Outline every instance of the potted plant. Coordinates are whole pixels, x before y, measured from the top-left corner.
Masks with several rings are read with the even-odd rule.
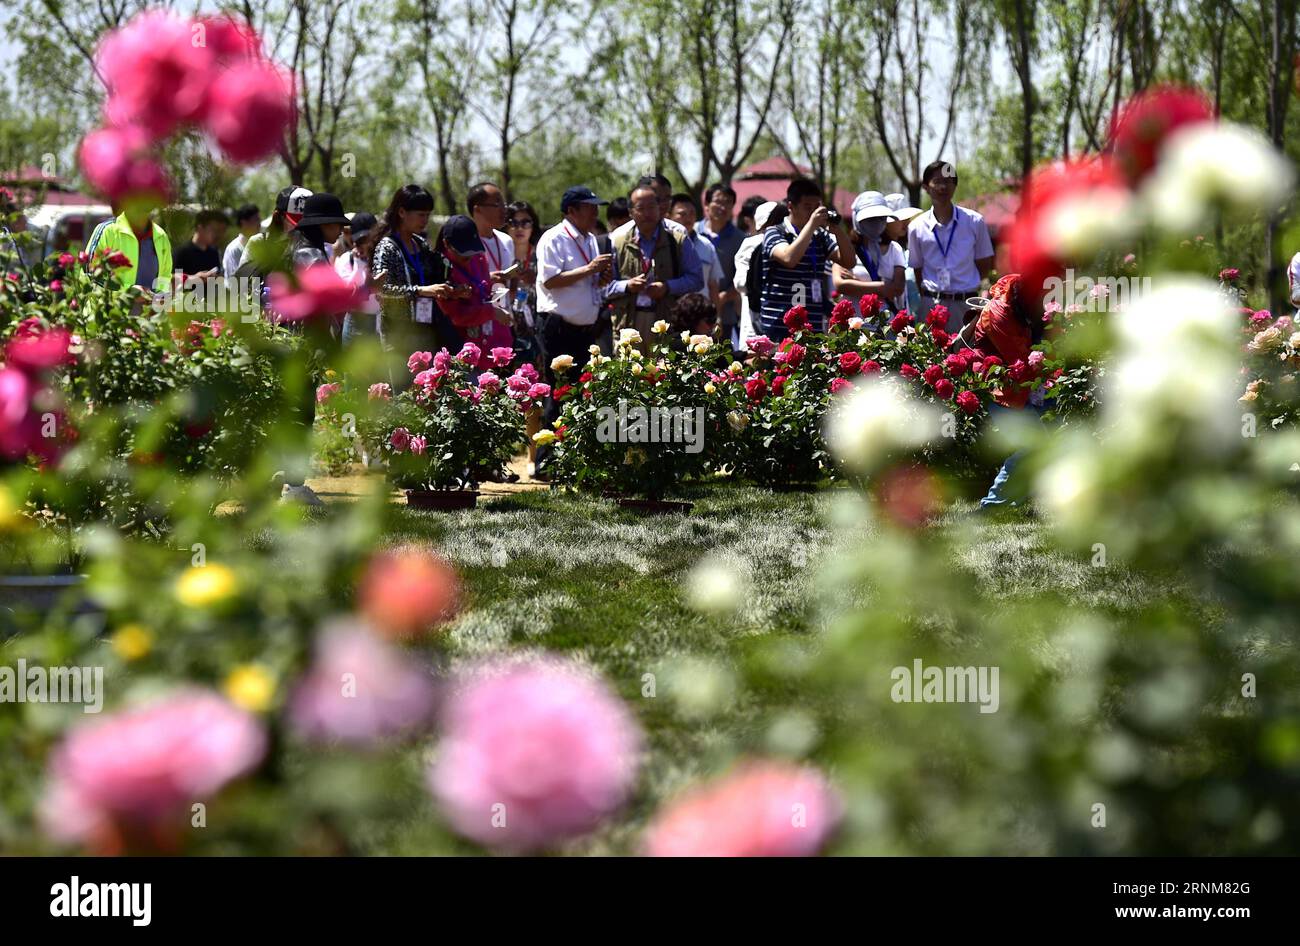
[[[524,413],[551,392],[549,386],[538,382],[536,370],[528,364],[505,378],[492,369],[478,372],[472,368],[485,358],[477,345],[468,342],[455,357],[445,349],[436,353],[416,351],[407,362],[413,382],[397,394],[386,384],[375,384],[368,393],[373,408],[361,422],[361,433],[371,456],[385,459],[390,480],[406,493],[408,504],[423,509],[465,509],[476,505],[479,482],[502,471],[524,441]],[[494,349],[488,359],[494,368],[506,368],[513,354],[509,349]]]

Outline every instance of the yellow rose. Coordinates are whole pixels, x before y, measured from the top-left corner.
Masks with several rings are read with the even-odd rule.
[[[245,664],[237,667],[228,674],[223,683],[223,691],[232,703],[250,712],[265,712],[271,707],[276,688],[274,677],[262,666],[255,664]]]
[[[141,659],[151,651],[154,638],[151,632],[141,624],[126,624],[114,632],[110,638],[110,645],[114,652],[123,660],[130,661]]]
[[[211,564],[201,567],[192,567],[182,574],[176,583],[176,596],[182,604],[192,607],[208,607],[220,603],[236,593],[238,583],[234,572],[228,567],[218,564]]]
[[[9,528],[16,524],[20,518],[16,504],[11,493],[4,485],[0,484],[0,530]]]
[[[653,325],[651,330],[655,334],[666,334],[670,328],[669,322],[662,320],[658,320]]]
[[[534,434],[532,439],[538,446],[547,446],[554,443],[557,439],[553,430],[541,430]]]
[[[634,361],[631,365],[631,370],[630,368],[632,374],[638,376],[642,374],[643,368],[642,363]]]
[[[704,386],[704,391],[708,394],[712,395],[712,394],[716,393],[716,385],[712,382],[707,382]]]

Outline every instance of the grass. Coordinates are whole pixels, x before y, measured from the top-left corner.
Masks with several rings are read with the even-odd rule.
[[[598,669],[636,712],[648,738],[638,797],[621,823],[572,846],[575,853],[626,853],[634,850],[640,828],[666,797],[725,766],[735,745],[755,745],[792,735],[755,731],[765,718],[762,692],[733,690],[730,674],[755,638],[788,640],[792,655],[817,646],[820,634],[846,607],[870,607],[863,594],[834,586],[828,562],[871,541],[872,528],[847,488],[783,493],[734,485],[698,487],[692,514],[646,517],[618,509],[612,500],[539,491],[502,496],[474,510],[449,514],[399,508],[388,542],[430,544],[451,560],[462,574],[467,591],[464,608],[447,633],[451,664],[500,653],[557,652]],[[969,541],[954,568],[966,568],[1012,603],[1019,597],[1051,589],[1071,604],[1134,608],[1161,592],[1114,568],[1098,569],[1049,549],[1036,519],[983,519],[971,504],[957,503],[930,528],[963,531]],[[691,571],[706,556],[736,573],[747,589],[743,603],[732,617],[712,618],[692,610],[686,595]],[[415,799],[395,835],[373,839],[376,852],[418,854],[431,841],[428,803]],[[642,694],[649,675],[666,682],[651,699]],[[700,701],[715,703],[716,713],[692,713]]]

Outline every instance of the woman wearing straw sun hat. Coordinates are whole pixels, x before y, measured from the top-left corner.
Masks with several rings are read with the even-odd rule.
[[[902,248],[887,236],[887,224],[895,219],[894,212],[888,205],[883,194],[876,191],[864,191],[853,201],[852,210],[855,243],[854,250],[857,261],[851,270],[837,264],[833,267],[833,287],[843,296],[858,298],[874,293],[893,309],[895,299],[904,291],[906,262]]]

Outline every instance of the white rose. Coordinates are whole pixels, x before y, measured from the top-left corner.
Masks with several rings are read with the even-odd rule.
[[[663,320],[658,320],[653,325],[651,330],[655,334],[665,334],[669,331],[670,327],[669,323]]]
[[[854,316],[848,320],[847,325],[850,330],[858,330],[864,325],[864,319],[858,316]]]
[[[556,372],[568,370],[573,367],[574,363],[573,356],[566,354],[561,354],[552,359],[551,364],[551,369]]]
[[[642,374],[643,368],[642,363],[634,361],[631,365],[631,374],[638,376]]]
[[[618,342],[620,346],[628,346],[641,343],[642,339],[640,333],[635,329],[621,329],[619,335],[619,340]]]
[[[744,429],[749,419],[742,413],[735,411],[731,411],[726,416],[727,421],[732,430],[738,433]]]

